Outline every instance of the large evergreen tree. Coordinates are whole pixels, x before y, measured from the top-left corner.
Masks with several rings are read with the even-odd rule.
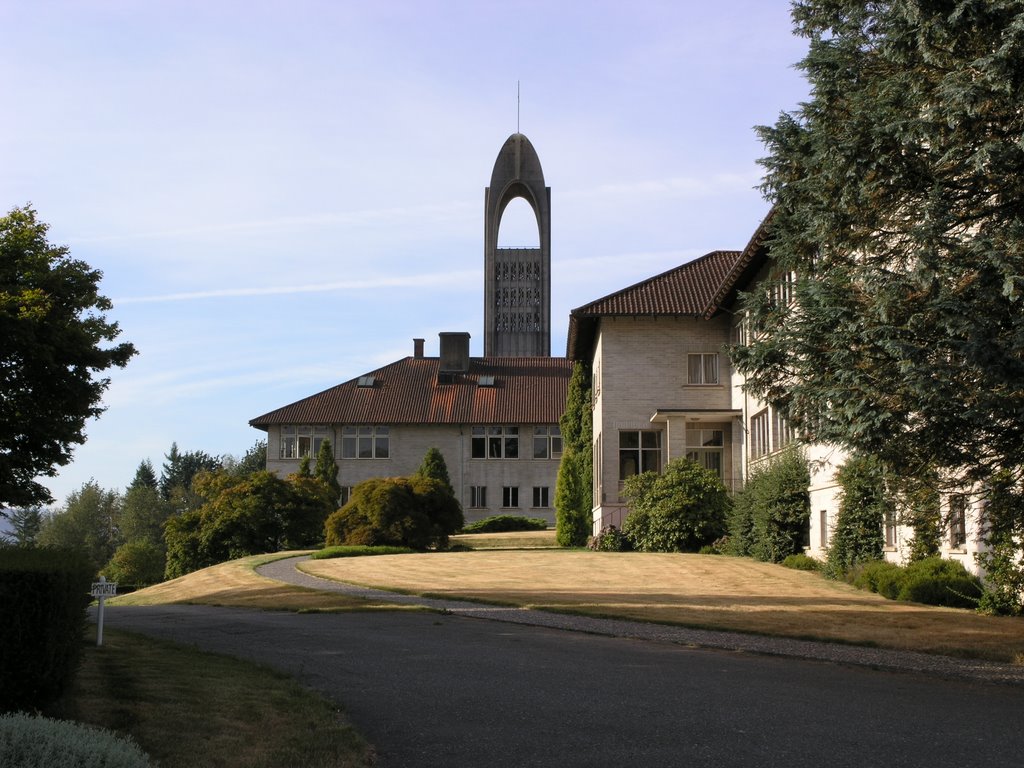
[[[68,247],[50,245],[46,238],[48,226],[37,220],[35,211],[26,205],[0,217],[0,507],[51,501],[51,493],[34,478],[55,475],[57,468],[70,462],[74,446],[85,442],[85,421],[102,413],[101,399],[110,380],[96,376],[112,367],[124,367],[136,351],[129,342],[105,347],[119,335],[118,323],[108,322],[104,313],[111,309],[110,301],[98,293],[101,273],[70,257]]]
[[[904,476],[939,469],[948,480],[980,481],[1002,470],[1019,482],[1024,469],[1024,228],[1024,5],[1014,0],[942,0],[934,2],[799,0],[792,8],[797,32],[809,40],[809,52],[800,65],[813,88],[809,102],[760,131],[768,149],[764,190],[774,206],[767,240],[778,281],[797,278],[789,301],[789,286],[770,285],[746,298],[758,334],[734,355],[749,388],[817,438],[877,457]]]

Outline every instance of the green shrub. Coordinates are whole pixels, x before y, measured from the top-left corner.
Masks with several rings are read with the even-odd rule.
[[[802,553],[796,553],[788,556],[780,563],[785,567],[797,570],[819,572],[822,568],[822,563],[814,558],[808,556]]]
[[[642,551],[663,552],[684,551],[696,552],[703,546],[716,540],[726,532],[726,517],[730,502],[725,488],[717,474],[688,459],[682,458],[669,462],[661,475],[645,473],[627,478],[622,493],[632,508],[623,525],[623,532],[635,549]]]
[[[967,571],[960,562],[939,557],[932,557],[921,560],[913,561],[904,567],[881,559],[860,564],[848,570],[847,579],[855,586],[875,592],[887,598],[939,606],[970,608],[978,606],[983,590],[981,581]]]
[[[968,572],[960,562],[938,557],[932,557],[910,563],[905,569],[903,582],[896,599],[949,607],[972,608],[977,606],[983,591],[980,580]]]
[[[89,592],[93,571],[85,555],[77,550],[0,548],[0,603],[5,614],[0,629],[0,712],[40,709],[57,698],[72,681],[77,670],[86,619],[86,608],[91,600]]]
[[[310,559],[332,559],[336,558],[404,554],[413,553],[417,551],[407,547],[383,546],[331,546],[310,555]]]
[[[736,540],[737,554],[749,555],[765,562],[782,562],[788,555],[801,553],[808,530],[810,511],[809,493],[810,475],[808,463],[802,451],[794,447],[786,450],[757,465],[743,490],[736,495],[733,512],[730,517],[730,534]]]
[[[848,574],[848,579],[854,586],[880,594],[889,599],[897,599],[904,582],[905,574],[905,569],[897,564],[883,560],[876,560],[856,565]]]
[[[520,531],[547,530],[548,522],[541,518],[529,518],[521,516],[505,515],[497,515],[464,525],[461,533],[515,532]]]
[[[587,544],[587,548],[595,551],[616,552],[627,551],[631,549],[630,543],[623,533],[615,525],[604,527],[598,536],[589,537]]]
[[[0,764],[9,768],[129,768],[147,768],[150,764],[148,757],[130,738],[108,731],[76,723],[32,716],[22,713],[0,716]]]
[[[854,455],[837,471],[836,478],[842,489],[836,523],[829,548],[825,572],[830,578],[842,579],[847,571],[857,564],[882,559],[883,539],[882,526],[885,516],[893,511],[893,503],[886,490],[883,465],[874,457]]]
[[[380,478],[364,481],[354,488],[349,503],[330,515],[324,525],[326,545],[372,546],[385,545],[424,550],[433,545],[442,547],[447,545],[449,535],[464,526],[461,506],[440,481],[417,475],[410,478]]]

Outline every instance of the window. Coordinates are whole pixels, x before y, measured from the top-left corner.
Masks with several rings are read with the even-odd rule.
[[[471,434],[471,457],[477,459],[517,459],[519,455],[519,428],[511,426],[491,426],[489,427],[473,427]]]
[[[619,432],[620,481],[624,480],[633,475],[649,471],[660,472],[661,452],[660,431],[629,430]]]
[[[767,409],[751,417],[750,422],[750,459],[756,459],[766,455],[769,451],[769,414]]]
[[[381,459],[390,457],[390,441],[389,426],[343,426],[342,431],[341,448],[341,459]]]
[[[486,493],[487,489],[486,486],[470,486],[470,508],[482,508],[487,506]]]
[[[720,479],[723,478],[723,462],[724,430],[718,429],[686,428],[686,457],[704,467],[717,473]]]
[[[339,506],[343,506],[347,504],[351,499],[352,494],[353,486],[341,486],[340,493],[339,502]]]
[[[966,498],[960,494],[950,495],[949,504],[950,546],[953,549],[961,549],[965,547],[967,539],[966,534]]]
[[[506,508],[515,508],[519,506],[518,491],[518,487],[508,486],[503,486],[503,499],[502,506]]]
[[[794,295],[794,288],[796,280],[796,276],[794,272],[786,272],[776,276],[771,288],[771,293],[772,305],[777,308],[786,307],[793,303]]]
[[[533,487],[533,507],[538,508],[545,508],[549,507],[549,487]]]
[[[819,527],[820,537],[819,542],[821,550],[827,548],[829,536],[828,523],[828,511],[823,509],[819,513]]]
[[[719,366],[717,353],[692,353],[688,356],[688,384],[695,385],[710,385],[719,383]]]
[[[886,510],[884,514],[883,526],[884,532],[884,545],[886,549],[895,549],[897,544],[896,529],[896,516],[894,510]]]
[[[560,458],[562,451],[562,440],[559,427],[555,426],[547,427],[543,426],[534,427],[533,458],[537,459]]]
[[[773,409],[772,413],[773,419],[772,440],[773,438],[773,450],[780,450],[792,442],[795,436],[795,432],[786,419],[777,411]]]
[[[298,459],[307,456],[316,457],[323,441],[331,437],[332,429],[326,426],[296,425],[281,425],[280,458],[285,459]]]

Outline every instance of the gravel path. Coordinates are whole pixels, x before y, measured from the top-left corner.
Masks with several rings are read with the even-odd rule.
[[[278,581],[324,591],[334,591],[362,598],[399,604],[417,605],[441,612],[475,618],[617,637],[668,642],[677,644],[871,667],[878,669],[924,673],[944,677],[1024,686],[1024,667],[985,661],[801,640],[686,628],[631,621],[568,615],[515,607],[498,606],[458,600],[430,598],[372,589],[316,577],[299,570],[298,566],[307,556],[280,560],[258,567],[259,574]]]

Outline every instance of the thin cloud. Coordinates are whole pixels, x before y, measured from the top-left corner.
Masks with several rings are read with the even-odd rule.
[[[75,244],[102,243],[134,240],[165,239],[229,233],[265,233],[270,232],[307,231],[312,228],[364,226],[385,222],[392,226],[397,219],[427,219],[436,222],[439,218],[458,217],[470,210],[475,210],[476,204],[465,201],[458,201],[445,204],[362,210],[356,211],[270,218],[250,221],[238,221],[183,228],[117,233],[104,235],[69,237],[69,241]]]
[[[162,303],[206,300],[210,299],[334,292],[359,291],[370,289],[393,288],[419,288],[426,286],[460,287],[479,281],[480,271],[465,270],[455,272],[385,277],[314,284],[283,286],[227,288],[212,290],[117,298],[113,299],[114,305]]]
[[[748,174],[732,173],[718,174],[707,178],[697,177],[674,177],[663,179],[644,180],[619,184],[604,184],[588,189],[573,190],[567,193],[567,197],[585,199],[590,198],[632,196],[657,197],[699,197],[730,192],[751,190],[759,184],[761,180],[759,173],[753,172]]]

